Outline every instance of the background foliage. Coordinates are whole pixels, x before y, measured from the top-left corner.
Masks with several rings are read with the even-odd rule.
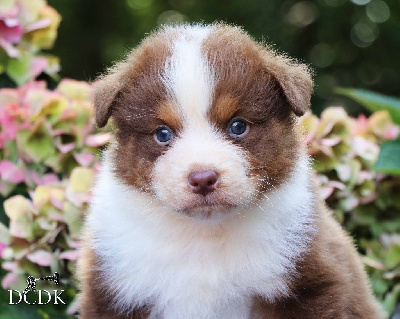
[[[156,0],[96,1],[96,5],[89,1],[69,0],[49,0],[50,7],[44,0],[1,0],[0,5],[0,178],[0,251],[2,260],[0,302],[0,318],[65,318],[76,311],[75,297],[76,285],[73,276],[76,258],[79,252],[79,235],[82,218],[90,197],[90,186],[99,166],[99,150],[108,142],[109,134],[93,126],[90,84],[81,80],[90,80],[113,61],[120,59],[131,46],[138,44],[143,35],[161,23],[191,21],[211,22],[221,20],[241,25],[257,38],[275,43],[278,48],[312,65],[316,71],[316,93],[313,98],[313,112],[321,116],[306,114],[301,121],[307,135],[308,148],[318,174],[322,194],[336,217],[354,236],[370,276],[373,290],[387,312],[393,313],[400,296],[400,143],[399,138],[400,100],[366,90],[370,89],[395,96],[400,96],[400,69],[393,66],[400,65],[400,2],[393,0],[246,1],[172,0],[166,1]],[[24,289],[27,274],[37,276],[50,275],[55,271],[60,273],[69,307],[9,306],[7,289]],[[49,53],[58,32],[59,36],[54,48]],[[58,55],[62,62],[61,72]]]
[[[390,95],[400,96],[400,34],[400,2],[396,0],[317,0],[308,1],[288,0],[124,0],[117,1],[97,0],[95,7],[91,1],[71,0],[51,0],[48,2],[62,14],[64,20],[59,29],[59,38],[53,51],[63,62],[62,75],[81,80],[91,79],[114,61],[118,60],[133,46],[139,43],[145,33],[151,32],[159,23],[189,21],[203,21],[207,23],[221,20],[243,26],[252,35],[257,39],[262,39],[275,44],[277,48],[310,64],[316,71],[316,88],[312,103],[313,111],[318,114],[328,105],[346,103],[354,116],[363,110],[357,105],[332,94],[332,89],[337,86],[366,88]]]

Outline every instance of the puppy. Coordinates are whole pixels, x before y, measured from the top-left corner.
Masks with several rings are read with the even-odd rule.
[[[296,127],[296,119],[308,110],[312,88],[312,78],[307,68],[254,41],[239,28],[220,24],[210,26],[192,25],[165,27],[151,35],[122,62],[93,84],[97,126],[104,127],[111,116],[115,127],[115,140],[104,154],[102,169],[93,190],[93,199],[86,219],[82,252],[79,262],[79,277],[83,288],[80,296],[81,318],[163,318],[167,319],[192,318],[364,318],[384,318],[371,293],[366,275],[351,239],[331,217],[312,182],[313,177],[306,152],[303,138]]]

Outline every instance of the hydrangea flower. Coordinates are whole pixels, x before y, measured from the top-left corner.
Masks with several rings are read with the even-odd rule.
[[[45,72],[54,77],[59,69],[59,63],[58,58],[50,55],[41,55],[38,50],[51,48],[57,36],[57,29],[61,19],[59,14],[43,0],[8,0],[0,2],[0,74],[4,72],[19,85],[36,78],[40,73]]]

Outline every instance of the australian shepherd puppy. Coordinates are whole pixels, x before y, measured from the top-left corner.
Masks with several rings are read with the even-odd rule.
[[[313,177],[303,138],[296,126],[297,118],[305,113],[309,106],[312,84],[312,79],[308,68],[253,40],[239,28],[220,24],[165,27],[146,38],[124,61],[118,64],[96,82],[94,96],[97,126],[103,127],[111,116],[115,130],[115,140],[104,154],[102,167],[93,190],[93,198],[85,223],[83,246],[79,262],[79,275],[82,286],[80,298],[81,318],[163,318],[167,319],[282,318],[332,319],[351,318],[375,319],[384,317],[371,293],[366,275],[351,239],[331,217],[312,182]]]

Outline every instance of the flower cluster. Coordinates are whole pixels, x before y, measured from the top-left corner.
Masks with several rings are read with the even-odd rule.
[[[384,110],[375,112],[368,118],[361,114],[358,118],[351,118],[342,107],[330,107],[323,112],[320,118],[309,113],[302,118],[301,122],[307,134],[308,150],[313,159],[314,168],[318,172],[321,194],[338,219],[354,236],[370,275],[372,287],[375,293],[382,302],[386,310],[391,314],[400,295],[400,200],[398,196],[400,189],[400,178],[376,173],[373,168],[378,157],[381,142],[398,138],[400,128],[393,123],[388,112]]]
[[[56,271],[64,278],[70,278],[74,264],[69,262],[76,259],[79,246],[80,227],[84,211],[90,196],[89,190],[98,167],[99,148],[107,143],[110,137],[108,133],[102,133],[94,128],[91,98],[91,88],[88,83],[69,80],[63,80],[54,91],[47,90],[44,82],[31,82],[16,89],[0,89],[0,192],[4,197],[17,193],[4,201],[4,208],[9,220],[9,226],[0,225],[0,240],[2,247],[3,268],[10,272],[2,280],[3,288],[13,287],[22,288],[27,273],[33,276],[44,276]]]
[[[334,208],[344,212],[350,211],[360,205],[367,204],[377,199],[376,182],[383,180],[384,176],[374,173],[373,168],[379,154],[379,145],[382,141],[395,139],[399,133],[399,127],[393,123],[388,111],[377,111],[367,119],[364,114],[355,119],[350,117],[342,107],[330,107],[323,112],[320,119],[310,113],[303,117],[301,123],[306,130],[309,153],[314,159],[314,167],[320,174],[322,194]],[[336,199],[335,204],[330,199]]]
[[[40,53],[39,50],[48,49],[52,47],[57,35],[57,31],[61,18],[59,14],[51,7],[47,5],[45,0],[9,0],[0,2],[0,74],[4,72],[15,82],[19,85],[36,78],[40,74],[44,72],[54,77],[59,69],[59,61],[57,57]]]

